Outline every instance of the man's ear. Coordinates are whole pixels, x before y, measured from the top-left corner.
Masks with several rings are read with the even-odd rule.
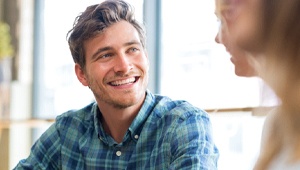
[[[90,85],[88,83],[88,80],[87,79],[84,71],[78,63],[76,63],[75,66],[75,71],[77,78],[82,84],[82,85],[86,86]]]

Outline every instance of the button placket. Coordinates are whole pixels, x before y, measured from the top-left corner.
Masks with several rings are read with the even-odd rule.
[[[116,154],[119,158],[122,154],[122,152],[121,151],[117,151]]]

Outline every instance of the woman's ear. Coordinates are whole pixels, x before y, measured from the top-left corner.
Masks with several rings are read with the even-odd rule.
[[[84,71],[78,63],[76,63],[75,66],[75,71],[77,78],[82,84],[82,85],[87,86],[89,85],[88,82],[87,78]]]

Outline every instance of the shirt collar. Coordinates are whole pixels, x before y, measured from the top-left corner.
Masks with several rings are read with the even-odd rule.
[[[142,130],[144,124],[147,119],[151,113],[152,109],[153,110],[155,99],[154,101],[154,96],[148,89],[146,92],[146,96],[143,104],[139,112],[131,124],[129,128],[130,134],[132,139],[136,141],[137,141],[139,137]]]
[[[134,141],[137,141],[139,137],[142,130],[144,124],[150,114],[153,109],[155,101],[154,98],[156,97],[148,90],[146,90],[146,96],[142,106],[139,112],[131,124],[128,130],[129,132],[129,134]],[[102,127],[101,123],[99,119],[101,117],[101,113],[96,102],[95,103],[92,110],[92,111],[94,115],[94,126],[99,139],[105,143],[109,145],[111,145],[111,143],[109,139],[107,138],[105,133]]]

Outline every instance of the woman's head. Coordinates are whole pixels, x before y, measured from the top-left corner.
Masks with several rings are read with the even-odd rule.
[[[262,26],[261,28],[262,19],[261,0],[216,0],[216,14],[222,17],[221,21],[224,27],[226,27],[227,31],[231,38],[232,42],[236,43],[244,49],[257,49],[258,47],[262,47],[261,41],[253,37],[261,37],[261,32]]]
[[[234,64],[235,68],[235,74],[238,76],[249,77],[256,76],[256,72],[255,69],[250,60],[247,53],[239,47],[236,44],[234,40],[235,36],[231,29],[232,29],[232,19],[237,11],[232,7],[234,6],[230,6],[229,2],[224,0],[216,0],[215,2],[216,6],[215,9],[215,13],[217,17],[220,22],[219,30],[216,36],[215,40],[216,42],[224,45],[226,49],[226,51],[230,53],[231,57],[230,59],[233,64]]]
[[[300,0],[290,0],[286,1],[280,0],[216,0],[217,10],[218,15],[223,16],[223,24],[233,42],[245,51],[251,55],[248,56],[252,58],[256,64],[255,68],[259,76],[261,77],[271,86],[281,99],[287,100],[293,99],[287,96],[292,96],[298,91],[296,90],[300,83],[300,55],[300,24],[299,20],[300,16]]]
[[[143,25],[138,22],[134,17],[134,12],[133,7],[129,4],[123,1],[119,0],[107,0],[100,4],[90,6],[82,13],[75,19],[74,25],[72,29],[68,33],[68,41],[70,49],[74,62],[79,64],[83,68],[85,67],[85,63],[84,48],[83,43],[87,40],[94,37],[99,34],[105,29],[109,27],[115,23],[119,22],[123,19],[133,25],[138,32],[140,37],[141,43],[145,49],[146,38],[145,31]]]

